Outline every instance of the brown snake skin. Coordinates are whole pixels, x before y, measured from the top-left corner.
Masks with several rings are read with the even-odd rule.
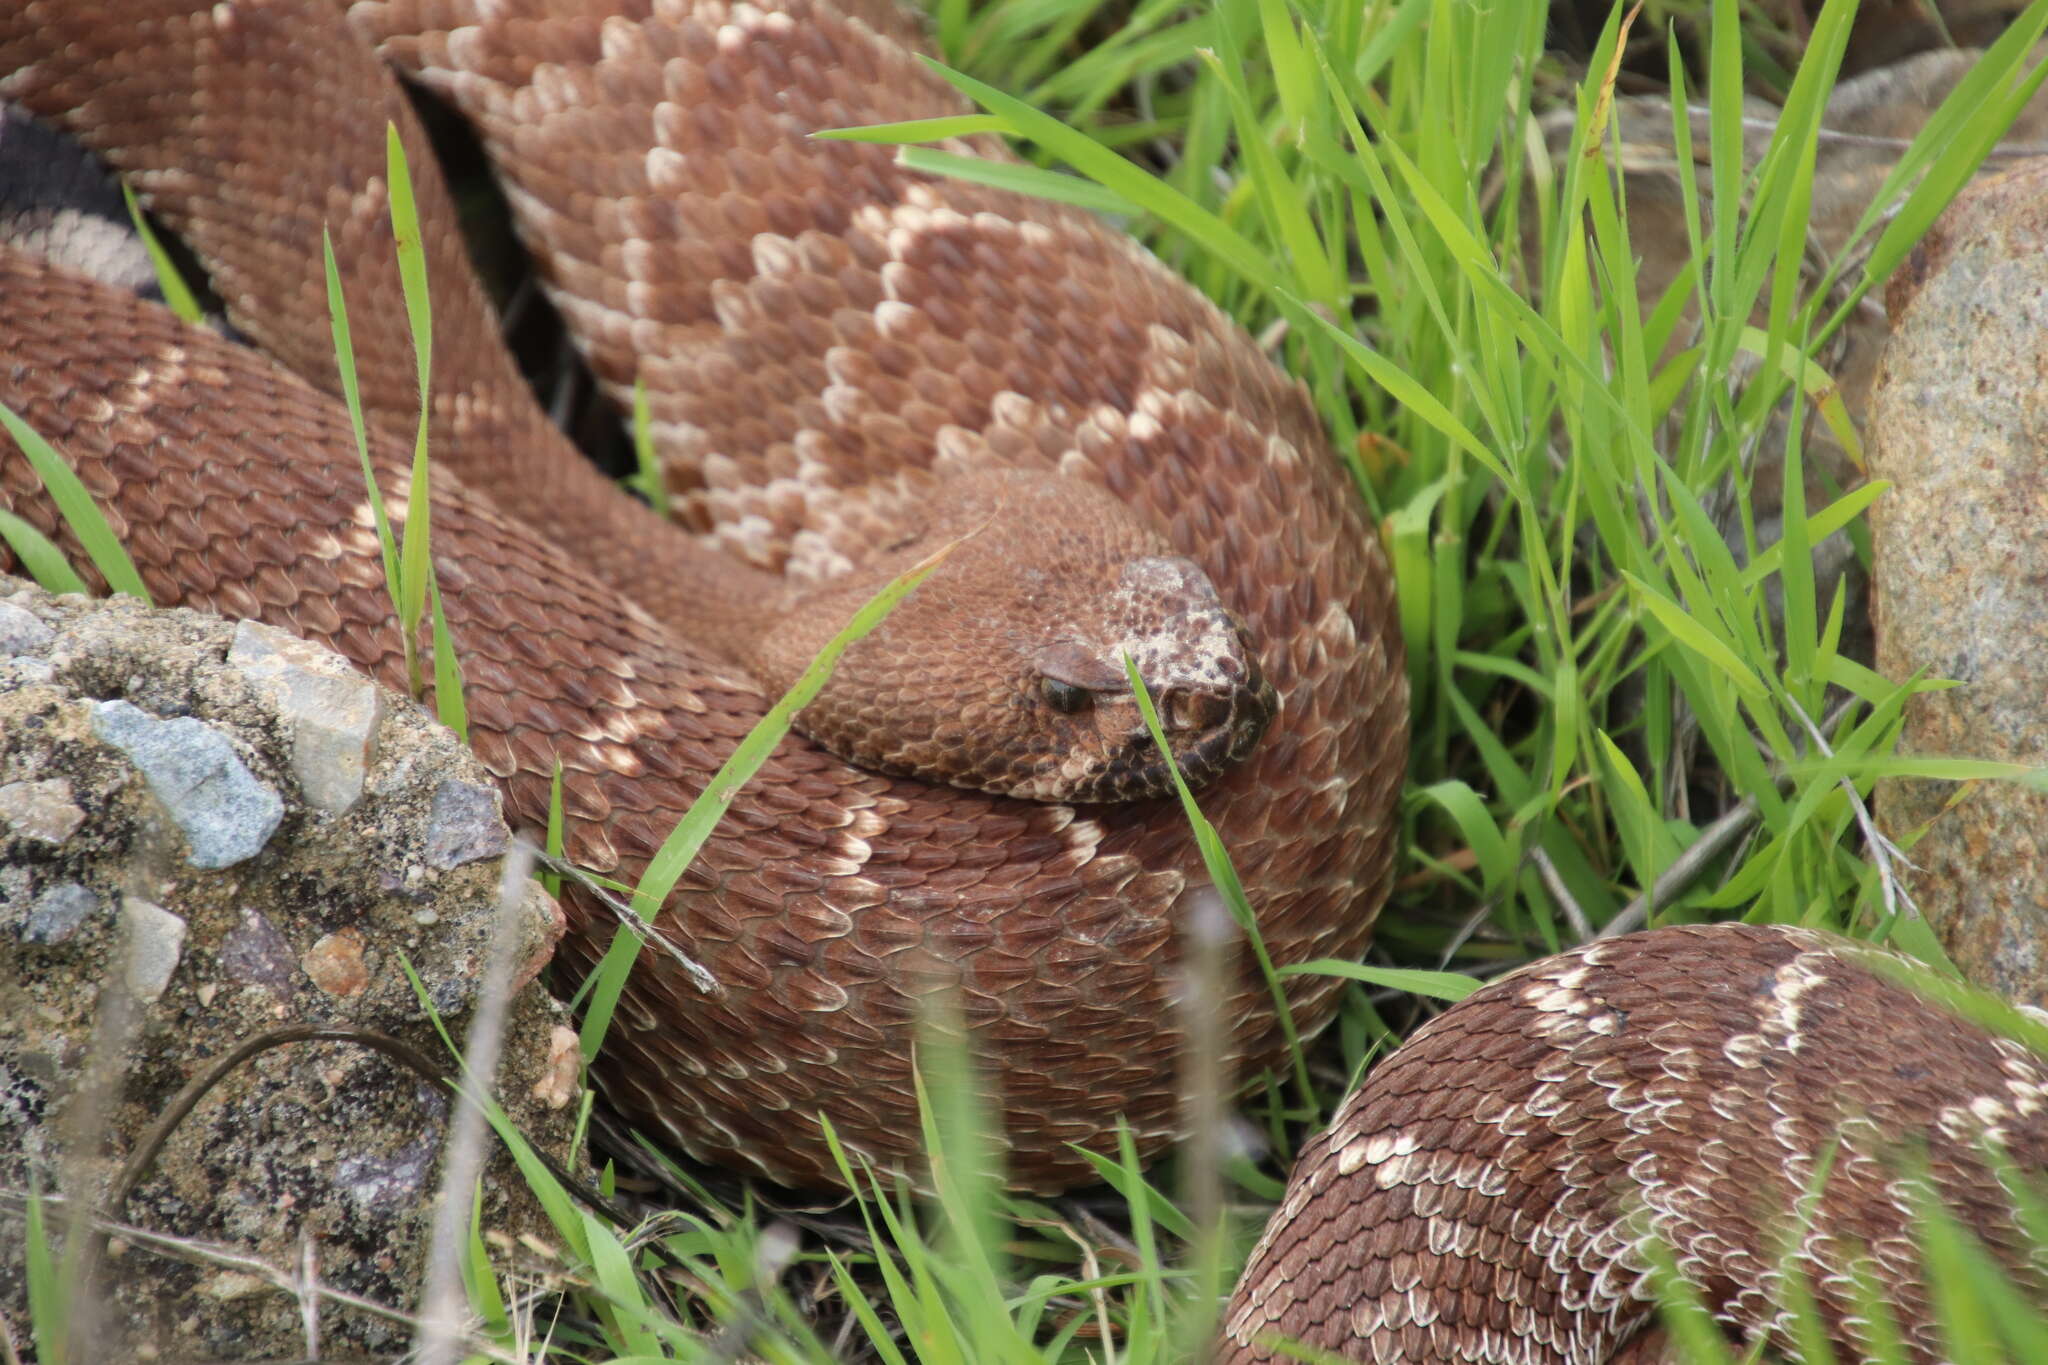
[[[1790,1210],[1819,1181],[1830,1143],[1840,1138],[1797,1256],[1840,1351],[1859,1348],[1850,1258],[1867,1254],[1915,1361],[1944,1358],[1915,1248],[1914,1197],[1902,1163],[1922,1141],[1936,1188],[1949,1210],[2013,1268],[2028,1256],[2009,1197],[1978,1153],[1987,1134],[2036,1179],[2048,1174],[2048,1059],[1968,1023],[1864,964],[1885,955],[1831,936],[1788,928],[1727,924],[1636,933],[1543,960],[1496,982],[1420,1028],[1343,1105],[1329,1129],[1309,1143],[1226,1312],[1221,1362],[1298,1358],[1259,1343],[1284,1338],[1351,1360],[1533,1363],[1660,1359],[1660,1334],[1648,1333],[1643,1235],[1656,1235],[1732,1334],[1744,1343],[1779,1329],[1781,1253],[1795,1229]],[[2048,1266],[2036,1259],[2021,1285],[2048,1303]]]
[[[434,547],[482,757],[503,782],[512,818],[537,824],[560,758],[578,861],[629,879],[764,706],[768,689],[733,662],[765,596],[859,566],[939,476],[1015,464],[1109,489],[1204,570],[1243,625],[1281,705],[1260,743],[1205,793],[1279,963],[1360,952],[1390,877],[1407,698],[1386,570],[1303,398],[1213,310],[1119,237],[1078,214],[900,171],[887,149],[801,141],[801,130],[959,111],[959,102],[909,58],[916,30],[885,4],[628,5],[622,0],[413,0],[351,7],[354,34],[310,4],[0,3],[0,90],[95,145],[201,253],[238,324],[292,371],[330,382],[316,244],[324,220],[345,268],[370,407],[403,438],[412,424],[412,369],[384,223],[381,123],[397,119],[412,149],[436,294]],[[1307,1151],[1227,1314],[1223,1359],[1271,1359],[1274,1336],[1367,1361],[1648,1361],[1637,1217],[1662,1235],[1737,1335],[1770,1327],[1774,1228],[1840,1123],[1850,1120],[1806,1253],[1839,1339],[1855,1333],[1837,1272],[1852,1241],[1871,1246],[1920,1359],[1938,1358],[1889,1160],[1899,1138],[1926,1133],[1942,1192],[2010,1254],[2010,1211],[1969,1148],[1989,1128],[2028,1169],[2048,1166],[2044,1065],[1869,973],[1855,950],[1801,931],[1724,926],[1639,934],[1533,965],[1438,1018],[1382,1066]],[[719,977],[721,996],[699,995],[664,957],[644,954],[597,1075],[623,1115],[696,1153],[800,1184],[831,1181],[815,1114],[877,1162],[910,1162],[919,1149],[909,1046],[920,995],[958,987],[998,1092],[1017,1184],[1055,1190],[1091,1174],[1065,1143],[1107,1147],[1122,1112],[1148,1155],[1176,1136],[1175,910],[1203,876],[1179,811],[1154,802],[1079,807],[1018,801],[862,771],[793,736],[747,789],[664,913],[660,928]],[[268,620],[330,644],[392,684],[401,663],[345,415],[305,379],[127,297],[0,249],[0,397],[65,449],[133,552],[156,599]],[[366,37],[477,123],[564,314],[614,394],[647,380],[688,540],[638,513],[563,446],[512,374],[411,116],[360,40]],[[1226,1005],[1240,1071],[1270,1060],[1280,1041],[1264,989],[1246,969]],[[17,455],[0,459],[3,500],[75,551]],[[571,977],[604,950],[609,921],[572,901]],[[1310,1030],[1329,1017],[1333,982],[1289,978],[1295,1019]],[[404,440],[375,438],[386,499],[402,514]]]
[[[900,171],[891,149],[803,140],[804,130],[962,109],[909,55],[912,27],[885,4],[663,5],[659,16],[575,0],[491,4],[489,31],[461,27],[486,7],[436,2],[354,6],[352,17],[478,123],[538,248],[599,373],[616,384],[643,368],[693,543],[643,514],[560,442],[507,360],[437,184],[417,176],[435,311],[433,446],[444,485],[432,537],[480,757],[502,781],[513,821],[538,828],[559,757],[576,861],[630,881],[768,700],[723,648],[752,629],[779,576],[829,573],[930,477],[1005,461],[1106,488],[1202,568],[1244,625],[1281,708],[1249,759],[1204,792],[1278,962],[1358,954],[1389,883],[1407,697],[1388,574],[1305,397],[1209,305],[1128,241],[1085,215]],[[1207,878],[1179,809],[1155,800],[1085,807],[1009,800],[863,772],[792,736],[745,789],[658,922],[724,989],[706,997],[661,953],[642,955],[597,1073],[624,1117],[697,1154],[798,1183],[835,1182],[818,1112],[854,1152],[891,1166],[920,1150],[910,1052],[920,996],[957,987],[1000,1103],[1016,1183],[1057,1190],[1092,1173],[1070,1142],[1111,1149],[1119,1113],[1151,1154],[1178,1126],[1175,905]],[[366,398],[383,423],[409,436],[418,406],[382,191],[385,119],[401,124],[416,169],[432,164],[416,123],[365,43],[316,3],[0,3],[0,92],[95,147],[203,257],[235,323],[298,374],[333,382],[318,250],[323,221],[343,262]],[[157,601],[261,618],[334,646],[388,683],[401,679],[358,469],[339,409],[248,355],[30,261],[0,264],[0,396],[64,449],[111,514]],[[1281,1044],[1270,998],[1247,959],[1226,1001],[1238,1074],[1253,1073]],[[608,944],[612,921],[578,903],[561,959],[573,981]],[[17,456],[0,468],[9,503],[47,531],[55,517]],[[1296,1021],[1312,1030],[1330,1016],[1335,979],[1289,978]],[[403,445],[384,444],[382,488],[398,516]]]

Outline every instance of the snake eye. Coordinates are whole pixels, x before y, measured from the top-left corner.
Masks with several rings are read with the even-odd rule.
[[[1092,694],[1088,689],[1047,676],[1042,679],[1041,689],[1046,702],[1055,710],[1069,715],[1087,708],[1092,702]]]

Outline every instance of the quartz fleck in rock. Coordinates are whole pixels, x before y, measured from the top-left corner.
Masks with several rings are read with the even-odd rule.
[[[44,945],[56,945],[68,941],[87,920],[99,914],[104,908],[100,897],[79,882],[65,882],[49,888],[36,898],[31,907],[21,933],[23,941]]]
[[[53,845],[61,845],[76,831],[84,819],[84,812],[74,803],[71,782],[61,778],[40,781],[23,781],[0,785],[0,821],[19,835]]]
[[[382,715],[382,690],[332,652],[259,622],[243,621],[237,625],[228,660],[271,696],[291,735],[293,771],[306,804],[333,816],[347,813],[362,797],[367,773],[375,757],[375,743]]]
[[[288,940],[270,920],[256,910],[243,908],[239,923],[223,937],[217,956],[219,967],[226,976],[238,985],[263,987],[278,997],[289,997],[296,979],[293,949]]]
[[[189,845],[188,861],[196,868],[219,869],[244,861],[260,852],[283,818],[283,804],[278,795],[249,772],[225,737],[206,723],[190,717],[159,720],[126,701],[97,702],[92,709],[93,734],[127,756],[179,826]]]
[[[360,994],[367,986],[369,978],[364,956],[364,937],[358,930],[345,929],[322,937],[302,956],[301,965],[313,983],[328,994],[345,998]]]
[[[126,941],[126,964],[124,979],[130,991],[141,1000],[153,1002],[162,996],[179,964],[187,929],[185,920],[155,904],[135,896],[125,896],[121,903],[121,928]]]
[[[558,1024],[550,1033],[547,1067],[531,1089],[533,1097],[551,1109],[561,1110],[580,1094],[581,1055],[579,1038],[575,1031]]]
[[[0,602],[0,657],[34,654],[47,647],[54,638],[54,632],[31,612],[14,603]]]

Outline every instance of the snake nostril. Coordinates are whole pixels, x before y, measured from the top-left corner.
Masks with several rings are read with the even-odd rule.
[[[1186,689],[1176,691],[1170,702],[1173,729],[1184,731],[1206,731],[1218,728],[1227,722],[1232,708],[1226,698],[1214,692]]]

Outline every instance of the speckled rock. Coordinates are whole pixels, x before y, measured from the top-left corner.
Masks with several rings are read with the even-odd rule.
[[[0,822],[18,835],[61,846],[84,820],[84,814],[73,801],[69,782],[60,778],[36,782],[17,782],[0,785]]]
[[[11,603],[0,603],[0,656],[13,656],[27,654],[47,646],[52,637],[51,630],[29,611]]]
[[[1917,694],[1906,706],[1903,751],[2048,765],[2048,480],[2048,159],[2037,159],[1970,189],[1945,215],[1893,281],[1887,298],[1894,329],[1880,366],[1873,407],[1872,471],[1896,484],[1873,511],[1879,668],[1896,681],[1917,675],[1957,680],[1959,687]],[[1979,983],[2026,1002],[2048,1006],[2048,794],[2015,784],[1985,782],[1960,791],[1951,783],[1901,780],[1880,784],[1877,810],[1891,837],[1910,844],[1912,890],[1958,964]]]
[[[64,943],[90,919],[104,910],[104,901],[89,888],[75,882],[61,882],[46,889],[36,898],[20,931],[24,942],[46,945]]]
[[[308,801],[301,767],[309,752],[290,703],[261,666],[253,679],[229,657],[236,627],[206,616],[42,594],[0,577],[0,628],[14,654],[0,667],[0,858],[0,1189],[25,1189],[31,1177],[93,1197],[188,1078],[240,1042],[286,1023],[358,1026],[396,1035],[438,1059],[446,1055],[399,959],[417,969],[433,1007],[460,1038],[488,959],[506,833],[491,804],[466,803],[458,843],[475,854],[455,864],[429,857],[448,782],[488,793],[488,777],[456,740],[409,700],[384,694],[362,755],[359,798],[339,811]],[[119,1216],[150,1230],[226,1244],[289,1271],[308,1237],[327,1284],[405,1310],[415,1305],[449,1105],[444,1091],[357,1045],[295,1043],[261,1053],[229,1075],[179,1128]],[[256,1276],[164,1260],[119,1241],[103,1274],[106,1333],[91,1358],[287,1359],[304,1355],[297,1302]],[[516,993],[497,1094],[536,1147],[566,1156],[577,1091],[573,1066],[564,1074],[561,1009],[535,985]],[[248,827],[267,831],[229,867],[199,867],[189,819],[176,816],[148,747],[166,736],[198,745],[182,801],[220,781],[269,794],[276,810]],[[514,1168],[494,1153],[484,1181],[484,1220],[493,1247],[554,1236]],[[328,1354],[400,1349],[403,1329],[331,1304],[323,1306],[322,1347]],[[514,944],[526,983],[545,961],[562,924],[554,902],[530,882]],[[0,1314],[23,1323],[22,1225],[0,1202]],[[95,1029],[113,999],[130,1000],[133,1026],[115,1052],[96,1052]],[[93,1140],[65,1151],[64,1136],[82,1124]],[[117,1078],[107,1090],[82,1081],[99,1073]]]
[[[436,786],[427,820],[425,846],[428,865],[446,871],[485,858],[496,858],[505,852],[508,836],[502,813],[502,797],[495,787],[448,777]]]

